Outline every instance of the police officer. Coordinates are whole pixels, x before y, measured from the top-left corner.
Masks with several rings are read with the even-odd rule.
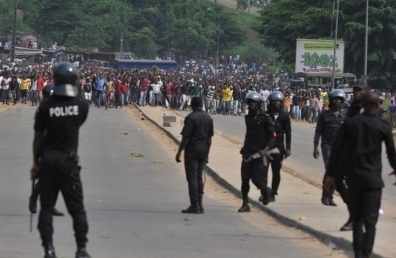
[[[33,190],[32,194],[29,199],[29,209],[32,214],[35,214],[37,211],[37,202],[40,192],[40,180],[35,186]],[[54,85],[51,83],[46,85],[43,89],[42,94],[43,92],[43,98],[45,99],[49,98],[52,94]],[[59,211],[54,207],[53,210],[52,215],[55,216],[64,216],[64,213],[63,213]],[[57,198],[57,194],[54,199],[54,205],[55,206]],[[36,176],[39,177],[39,171]]]
[[[261,96],[257,92],[253,91],[247,94],[246,99],[249,111],[245,117],[246,131],[244,144],[240,152],[243,158],[241,169],[242,184],[241,188],[243,203],[238,212],[249,212],[250,208],[248,204],[248,194],[250,187],[249,182],[251,178],[253,183],[260,191],[263,198],[262,203],[265,205],[269,204],[272,193],[272,189],[267,186],[267,182],[268,164],[263,164],[267,162],[267,152],[275,145],[275,134],[274,125],[269,115],[261,110],[263,103]]]
[[[272,190],[271,201],[274,202],[275,200],[275,194],[277,196],[281,178],[280,173],[283,159],[289,157],[291,153],[291,124],[290,119],[286,112],[285,113],[283,109],[284,95],[279,91],[275,91],[270,94],[268,98],[269,104],[267,113],[271,118],[275,126],[276,138],[275,146],[274,147],[280,149],[280,154],[273,154],[271,162],[272,178]]]
[[[204,192],[203,173],[203,168],[207,162],[212,140],[211,139],[214,133],[213,120],[207,113],[202,110],[203,105],[203,101],[201,97],[193,97],[191,101],[191,108],[194,110],[184,119],[184,126],[181,133],[182,139],[176,157],[176,162],[181,162],[181,154],[184,149],[185,151],[184,159],[186,176],[188,184],[189,196],[191,205],[186,209],[181,211],[184,213],[204,214],[204,210],[202,200]]]
[[[345,164],[349,162],[347,158],[347,154],[345,152],[343,159],[331,170],[329,166],[328,176],[325,180],[325,189],[330,189],[333,184],[339,193],[342,199],[347,206],[349,214],[349,217],[347,221],[340,229],[340,231],[351,231],[353,228],[353,221],[351,213],[351,208],[349,202],[348,188],[345,182],[346,172]],[[358,80],[352,85],[353,91],[353,100],[348,110],[346,120],[362,113],[363,111],[362,100],[364,96],[368,91],[366,82],[363,80]],[[331,151],[330,161],[332,159],[331,157],[335,151]]]
[[[377,114],[379,110],[380,102],[378,97],[373,91],[364,96],[362,102],[364,110],[363,114],[347,119],[341,127],[340,132],[334,145],[329,164],[329,170],[332,171],[336,169],[338,163],[343,160],[341,156],[346,154],[348,158],[346,165],[346,182],[348,186],[349,200],[349,204],[353,220],[353,246],[356,258],[368,258],[372,251],[375,238],[376,229],[381,201],[382,189],[384,186],[382,175],[381,147],[383,142],[385,143],[387,156],[390,164],[394,170],[391,174],[396,174],[396,152],[391,128],[388,122],[378,117]]]
[[[61,62],[54,67],[53,75],[54,83],[53,95],[41,103],[36,112],[34,128],[35,132],[33,144],[33,165],[30,172],[32,180],[37,177],[37,171],[40,170],[40,197],[41,207],[39,218],[38,227],[45,252],[45,258],[51,258],[56,257],[53,242],[53,237],[52,212],[54,204],[54,199],[58,191],[61,191],[67,207],[68,211],[72,217],[77,247],[76,258],[86,258],[90,257],[86,250],[88,228],[88,224],[83,202],[82,187],[80,176],[80,168],[78,164],[79,159],[77,154],[79,133],[79,128],[86,120],[88,113],[88,104],[76,98],[78,90],[75,85],[77,78],[77,69],[70,62]]]
[[[329,96],[329,109],[319,114],[316,127],[314,139],[314,146],[313,157],[317,160],[320,154],[318,146],[321,137],[321,147],[324,164],[327,170],[328,163],[333,145],[339,129],[345,118],[341,111],[341,105],[345,100],[346,96],[343,90],[337,89],[331,92]],[[328,175],[326,171],[323,178],[322,194],[321,203],[328,206],[337,206],[333,199],[333,196],[335,189],[330,189],[329,193],[325,188],[324,184]]]

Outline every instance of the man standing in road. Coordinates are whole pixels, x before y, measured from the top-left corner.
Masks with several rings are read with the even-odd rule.
[[[274,124],[276,135],[275,149],[276,148],[280,149],[280,154],[276,154],[272,155],[271,165],[272,175],[272,185],[271,183],[272,191],[271,200],[269,201],[275,202],[275,195],[278,195],[278,190],[280,183],[281,179],[280,172],[282,167],[282,163],[283,159],[289,157],[291,154],[291,123],[290,119],[288,115],[283,109],[284,95],[279,91],[275,91],[270,94],[268,98],[269,102],[267,112],[271,118]]]
[[[319,114],[316,127],[314,139],[314,150],[313,155],[316,160],[320,155],[318,147],[319,145],[319,141],[321,138],[321,147],[323,159],[326,171],[329,161],[332,148],[339,129],[343,122],[345,117],[341,112],[341,105],[345,100],[345,94],[343,90],[337,89],[330,93],[329,100],[329,109]],[[321,201],[323,205],[332,206],[337,206],[333,200],[334,188],[329,191],[325,190],[324,184],[328,175],[327,172],[325,172],[323,180],[322,192],[322,196]]]
[[[40,197],[41,207],[39,218],[38,227],[45,252],[45,258],[56,258],[53,242],[53,221],[52,214],[54,207],[54,200],[59,190],[61,191],[68,210],[73,220],[73,225],[77,247],[76,258],[88,258],[90,257],[86,250],[88,228],[88,224],[83,202],[83,196],[82,183],[80,177],[80,167],[78,166],[79,158],[77,154],[79,133],[79,129],[86,119],[88,114],[88,103],[77,98],[78,90],[75,84],[78,78],[77,69],[70,62],[60,62],[54,69],[54,86],[53,95],[49,98],[43,101],[37,110],[35,117],[34,129],[35,131],[33,145],[33,165],[30,172],[32,180],[36,178],[38,170],[40,170]]]
[[[385,186],[381,175],[382,171],[381,156],[382,143],[385,143],[388,159],[390,164],[394,170],[391,174],[396,174],[396,152],[391,128],[388,122],[376,116],[380,106],[380,101],[378,97],[373,91],[364,96],[362,102],[364,110],[363,114],[346,120],[340,129],[329,163],[329,171],[334,171],[339,163],[342,159],[342,155],[346,152],[348,159],[346,171],[346,181],[349,188],[349,198],[353,221],[353,246],[356,258],[368,258],[372,252],[381,202],[382,188]],[[328,180],[326,187],[331,187],[334,182]]]
[[[335,185],[336,189],[339,193],[342,199],[347,206],[349,214],[349,217],[347,221],[340,229],[342,231],[348,231],[352,230],[353,226],[353,221],[352,217],[351,208],[349,202],[348,188],[345,182],[346,170],[344,166],[339,165],[337,169],[330,170],[327,172],[327,176],[325,184],[326,186],[327,182],[331,182],[335,180]],[[363,80],[357,80],[353,86],[353,101],[350,106],[347,113],[347,119],[351,118],[362,113],[363,109],[362,102],[363,97],[367,92],[367,83]],[[347,154],[344,153],[343,159],[339,164],[346,164],[350,161],[347,160]],[[331,156],[332,156],[334,151],[332,149]]]
[[[211,117],[202,110],[203,102],[201,97],[192,97],[191,106],[193,110],[184,120],[184,126],[181,133],[182,139],[176,157],[176,162],[181,162],[181,154],[183,150],[185,150],[184,157],[184,162],[191,206],[181,212],[185,213],[204,214],[204,209],[202,203],[203,193],[204,195],[203,171],[203,167],[207,162],[214,132],[213,121]]]
[[[246,99],[249,111],[249,112],[245,117],[246,131],[244,144],[240,152],[243,159],[241,167],[241,172],[242,184],[241,188],[243,203],[238,212],[250,212],[250,208],[248,204],[248,193],[250,189],[249,181],[251,179],[253,183],[260,191],[263,198],[262,204],[266,205],[269,203],[272,195],[272,189],[267,186],[268,167],[267,156],[267,152],[273,147],[274,147],[276,135],[273,122],[272,121],[268,114],[261,110],[263,103],[261,96],[257,92],[253,91],[246,95]]]

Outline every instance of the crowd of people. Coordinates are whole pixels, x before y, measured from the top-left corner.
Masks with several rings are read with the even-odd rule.
[[[204,97],[204,110],[212,115],[243,115],[247,113],[245,98],[248,92],[257,91],[266,103],[271,92],[275,90],[282,92],[285,96],[284,109],[292,119],[315,123],[320,112],[329,108],[328,89],[314,88],[291,87],[282,86],[280,77],[265,70],[259,70],[253,74],[243,71],[233,73],[213,75],[196,73],[196,74],[150,70],[142,71],[135,70],[131,71],[80,67],[80,76],[78,82],[80,90],[80,97],[100,108],[108,109],[112,107],[116,108],[126,106],[131,103],[135,103],[141,106],[159,106],[176,110],[190,110],[190,103],[193,96]],[[41,102],[43,88],[51,82],[51,65],[37,65],[30,68],[18,69],[18,72],[5,70],[0,73],[0,98],[3,104],[13,104],[20,103],[35,106]],[[381,108],[380,112],[382,116],[388,118],[394,126],[396,113],[395,95],[388,91],[383,90],[380,94],[382,98]],[[343,105],[342,110],[347,111],[352,96],[347,94],[347,100]],[[263,109],[267,109],[266,104]]]

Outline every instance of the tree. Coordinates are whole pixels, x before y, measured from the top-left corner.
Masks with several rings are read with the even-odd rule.
[[[134,42],[134,46],[133,51],[135,55],[141,58],[152,59],[156,58],[157,52],[157,47],[153,39],[154,38],[154,34],[153,30],[147,27],[144,27],[133,34]]]
[[[247,1],[245,0],[238,0],[236,1],[237,3],[236,9],[239,10],[243,11],[247,9],[248,7]]]
[[[296,38],[330,38],[331,33],[335,33],[331,31],[333,18],[332,7],[332,1],[298,0],[275,0],[260,12],[261,25],[258,31],[262,39],[265,46],[274,48],[282,57],[286,63],[293,63],[295,58]],[[396,42],[396,1],[390,0],[382,0],[380,1],[370,1],[369,16],[369,37],[368,74],[372,77],[376,77],[389,84],[396,79],[394,73],[396,66],[396,45],[392,42]],[[345,58],[345,70],[360,75],[363,73],[364,54],[365,6],[365,1],[357,0],[343,1],[340,5],[338,37],[343,39],[346,43]]]

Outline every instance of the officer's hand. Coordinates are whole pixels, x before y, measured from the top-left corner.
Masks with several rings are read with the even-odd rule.
[[[285,158],[289,157],[291,154],[291,149],[286,149],[285,156]]]
[[[175,159],[177,163],[180,163],[181,162],[181,158],[179,157],[181,157],[181,153],[179,152],[176,154],[176,158]]]
[[[31,167],[30,172],[30,176],[32,181],[33,180],[37,178],[38,174],[38,172],[37,174],[39,168],[37,164],[35,164]]]
[[[395,170],[388,175],[390,176],[395,175],[396,177],[396,170]],[[396,182],[393,184],[396,185]]]
[[[335,181],[334,177],[328,176],[327,176],[324,183],[324,187],[327,192],[330,192],[330,189],[334,189],[335,187]]]
[[[318,159],[318,158],[320,154],[319,150],[317,149],[319,148],[315,148],[313,153],[313,157],[316,159]]]
[[[261,150],[260,152],[259,150],[260,157],[263,158],[266,156],[267,152],[267,150]]]

